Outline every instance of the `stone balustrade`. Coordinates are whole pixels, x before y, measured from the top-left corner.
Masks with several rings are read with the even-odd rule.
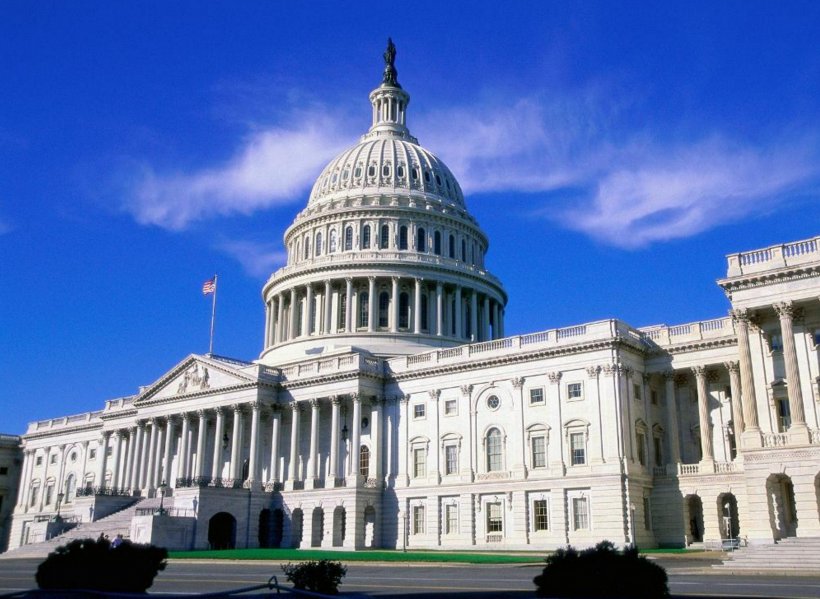
[[[820,260],[820,236],[809,239],[786,244],[777,245],[748,252],[735,253],[727,256],[728,266],[727,277],[740,276],[778,268],[783,268]]]
[[[720,318],[672,326],[664,325],[658,325],[640,328],[639,331],[648,339],[660,346],[666,346],[730,336],[735,336],[735,326],[730,316]]]

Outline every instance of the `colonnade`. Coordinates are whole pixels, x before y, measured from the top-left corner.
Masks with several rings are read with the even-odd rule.
[[[310,283],[285,289],[268,300],[266,307],[265,347],[269,347],[303,337],[361,332],[377,332],[426,334],[477,342],[500,338],[504,335],[503,324],[504,310],[503,303],[496,297],[477,289],[454,284],[445,284],[440,281],[430,284],[421,278],[379,277],[372,276],[365,278],[347,278],[342,281],[325,280],[321,283]]]

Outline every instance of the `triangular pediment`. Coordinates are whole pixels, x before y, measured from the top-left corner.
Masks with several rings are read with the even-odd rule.
[[[256,384],[260,379],[247,369],[251,364],[239,362],[227,362],[223,360],[192,354],[174,367],[154,383],[141,391],[135,403],[137,405],[146,402],[195,395],[205,395],[224,390]]]

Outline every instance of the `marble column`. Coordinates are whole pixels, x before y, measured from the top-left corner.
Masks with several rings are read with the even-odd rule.
[[[664,372],[665,386],[666,415],[667,419],[667,429],[669,452],[667,463],[676,466],[680,461],[679,427],[678,426],[678,412],[675,388],[675,372],[671,370]]]
[[[259,401],[255,401],[250,403],[251,411],[251,427],[249,449],[249,470],[248,476],[249,488],[252,488],[254,483],[259,480],[258,467],[258,448],[260,405]]]
[[[114,431],[112,435],[112,468],[111,489],[118,489],[120,486],[120,456],[122,440],[123,440],[120,431]]]
[[[470,295],[470,311],[471,341],[476,343],[479,339],[478,330],[478,308],[477,293],[475,289],[472,289]]]
[[[159,480],[162,484],[163,481],[169,488],[175,485],[171,478],[171,474],[175,431],[175,423],[172,417],[168,416],[166,421],[164,447],[163,464],[162,474]],[[181,461],[177,466],[181,468]]]
[[[399,277],[392,277],[391,282],[391,314],[389,319],[390,323],[390,331],[394,333],[398,331],[399,321]]]
[[[384,436],[383,432],[384,410],[384,400],[381,396],[372,398],[370,432],[372,449],[371,456],[371,467],[372,477],[380,484],[384,477],[383,465],[384,459]]]
[[[735,323],[738,337],[739,363],[741,379],[741,396],[744,424],[743,443],[744,447],[757,448],[762,447],[762,440],[759,427],[750,347],[749,342],[749,315],[747,310],[736,309],[730,312]]]
[[[324,334],[329,334],[333,332],[332,321],[332,294],[331,281],[326,279],[325,284],[323,303],[324,313],[324,325],[323,330]]]
[[[280,446],[281,411],[278,405],[271,405],[271,450],[269,472],[269,478],[268,482],[278,482],[280,479],[279,474]]]
[[[421,315],[422,304],[421,298],[422,292],[422,279],[416,277],[415,281],[414,302],[414,325],[413,329],[415,334],[421,334],[422,314]]]
[[[739,365],[737,361],[728,361],[723,363],[729,373],[730,381],[731,403],[733,427],[737,440],[744,429],[744,425],[741,401],[741,389]],[[739,451],[739,442],[737,448]]]
[[[791,301],[775,303],[774,308],[779,317],[783,344],[783,353],[786,369],[787,388],[791,421],[789,432],[790,437],[795,441],[808,445],[810,441],[809,431],[806,422],[802,395],[793,328],[794,306]]]
[[[352,421],[351,450],[351,462],[350,471],[352,475],[349,480],[355,486],[359,479],[359,461],[361,442],[361,396],[357,393],[351,394],[352,406]]]
[[[206,463],[204,454],[205,450],[207,426],[207,412],[201,409],[197,411],[198,423],[196,453],[196,466],[194,470],[194,476],[200,483],[204,476]]]
[[[310,444],[306,478],[307,482],[313,484],[317,477],[318,467],[318,454],[320,405],[318,399],[310,399],[311,413]]]
[[[153,480],[154,481],[153,488],[158,488],[161,482],[161,473],[163,457],[164,437],[163,430],[159,428],[159,419],[158,417],[157,422],[158,431],[157,432],[157,438],[156,453],[154,465]],[[167,421],[165,428],[167,431]],[[167,420],[167,418],[163,418],[163,420]]]
[[[234,483],[240,479],[241,475],[241,450],[242,422],[243,414],[241,405],[235,404],[233,407],[233,421],[230,459],[229,476]]]
[[[291,428],[290,449],[290,455],[288,467],[288,482],[291,484],[297,480],[298,472],[299,427],[299,423],[300,407],[297,401],[290,402],[292,424]]]
[[[330,398],[331,400],[331,433],[330,460],[328,476],[330,486],[335,486],[335,479],[338,478],[338,468],[339,430],[340,408],[341,401],[338,397],[334,396]]]
[[[699,413],[699,419],[702,462],[714,462],[712,434],[712,428],[709,413],[709,396],[707,387],[706,370],[705,366],[696,366],[691,368],[696,378],[697,394]]]
[[[136,439],[134,451],[134,459],[132,467],[131,482],[130,487],[134,490],[142,489],[142,481],[144,469],[143,466],[143,459],[145,436],[145,426],[144,422],[137,422]]]
[[[490,311],[490,298],[485,295],[483,301],[483,327],[481,340],[484,341],[491,339]]]
[[[297,294],[296,289],[294,286],[290,291],[289,325],[288,333],[286,336],[286,340],[295,339],[298,335],[298,331],[296,330],[297,322],[298,305],[297,304]]]
[[[272,302],[266,302],[265,307],[265,324],[264,345],[265,349],[271,345],[271,337],[272,315]]]
[[[458,339],[463,339],[464,335],[462,312],[462,288],[458,284],[455,289],[455,298],[454,302],[455,310],[454,318],[455,324],[455,337]]]
[[[18,507],[23,505],[25,501],[26,490],[27,490],[30,484],[29,480],[30,476],[29,470],[33,460],[33,453],[29,450],[24,450],[23,455],[24,455],[21,470],[21,474],[16,504]]]
[[[345,278],[345,295],[346,299],[345,304],[345,313],[344,317],[345,327],[345,331],[350,334],[353,330],[352,310],[353,302],[353,297],[352,278]]]
[[[190,454],[189,447],[190,425],[190,414],[184,411],[181,416],[182,422],[178,454],[178,461],[177,478],[185,480],[190,478],[189,464]]]
[[[155,488],[155,479],[154,479],[156,459],[156,450],[158,430],[158,423],[156,418],[152,418],[148,420],[151,427],[147,455],[147,463],[145,481],[145,488],[150,490]]]
[[[137,427],[133,425],[129,430],[128,438],[127,453],[122,486],[126,489],[132,489],[133,473],[133,465],[135,457],[135,446]]]
[[[97,469],[96,476],[96,481],[98,489],[103,489],[106,487],[105,482],[105,476],[107,460],[107,452],[109,440],[111,433],[110,431],[104,431],[101,435],[98,447]]]
[[[436,335],[440,337],[443,335],[444,322],[443,315],[444,304],[443,299],[443,286],[440,281],[436,283]]]
[[[376,295],[376,278],[372,276],[368,278],[368,325],[367,330],[370,332],[374,332],[376,325],[376,311],[375,309],[377,304]]]
[[[212,482],[216,482],[221,479],[222,465],[222,457],[223,451],[222,442],[224,423],[224,408],[218,406],[215,410],[216,418],[214,436],[214,447],[212,465]]]
[[[274,335],[275,336],[274,343],[277,344],[282,343],[284,335],[283,336],[284,326],[284,294],[280,293],[277,297],[277,317]]]

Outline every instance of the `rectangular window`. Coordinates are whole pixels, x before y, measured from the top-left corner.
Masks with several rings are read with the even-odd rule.
[[[414,419],[421,419],[425,417],[426,409],[425,404],[415,404],[413,407],[413,415]]]
[[[499,533],[503,532],[503,516],[501,502],[496,502],[486,504],[487,512],[487,533]]]
[[[50,457],[50,464],[56,464],[57,460],[57,454],[52,454]]]
[[[108,447],[106,451],[106,453],[107,457],[111,457],[113,454],[113,449],[112,447]]]
[[[35,465],[37,466],[41,466],[43,462],[42,457],[43,456],[37,456],[36,458]]]
[[[444,405],[444,412],[445,416],[453,416],[458,414],[458,403],[457,399],[446,399]]]
[[[413,477],[418,478],[426,476],[426,449],[422,448],[417,448],[413,450]]]
[[[641,465],[646,466],[646,456],[645,435],[640,432],[636,433],[636,438],[637,454],[638,460]]]
[[[658,405],[659,401],[658,391],[654,389],[653,388],[650,392],[650,400],[652,405]]]
[[[571,400],[583,399],[583,388],[582,383],[578,382],[576,383],[569,383],[567,386],[567,399]]]
[[[96,449],[90,449],[89,452],[89,458],[90,460],[94,460],[96,457]]]
[[[654,446],[654,457],[655,465],[662,465],[663,463],[662,438],[656,436],[653,438]]]
[[[365,327],[369,326],[369,296],[368,292],[361,292],[359,295],[359,327]],[[297,323],[297,331],[301,330]]]
[[[425,507],[422,505],[414,505],[412,511],[412,526],[413,534],[425,534]]]
[[[54,486],[50,484],[46,487],[45,502],[46,505],[50,505],[52,502],[53,496]]]
[[[643,500],[644,522],[644,526],[646,530],[652,530],[651,521],[651,510],[650,497],[644,495]]]
[[[633,384],[633,398],[635,401],[639,401],[642,399],[641,394],[642,396],[641,390],[642,392],[641,386],[638,384]]]
[[[572,465],[583,465],[586,463],[585,454],[585,433],[571,433],[570,436],[571,462]]]
[[[538,436],[531,439],[531,462],[532,468],[542,468],[546,467],[546,438],[543,436]]]
[[[589,530],[589,522],[588,501],[586,497],[576,497],[572,499],[573,521],[573,530]]]
[[[445,513],[444,530],[445,534],[458,534],[458,506],[454,504],[449,504],[445,506]]]
[[[30,499],[29,503],[30,507],[36,506],[35,505],[37,501],[38,492],[39,488],[37,487],[32,487],[30,493]]]
[[[530,390],[530,405],[544,403],[544,392],[542,388],[535,388]]]
[[[537,532],[549,530],[549,520],[548,501],[545,499],[541,499],[533,501],[533,530]]]
[[[783,344],[782,335],[778,333],[772,333],[769,337],[769,344],[771,352],[778,352],[783,350]]]
[[[447,445],[445,448],[445,474],[449,475],[458,474],[458,445]]]

